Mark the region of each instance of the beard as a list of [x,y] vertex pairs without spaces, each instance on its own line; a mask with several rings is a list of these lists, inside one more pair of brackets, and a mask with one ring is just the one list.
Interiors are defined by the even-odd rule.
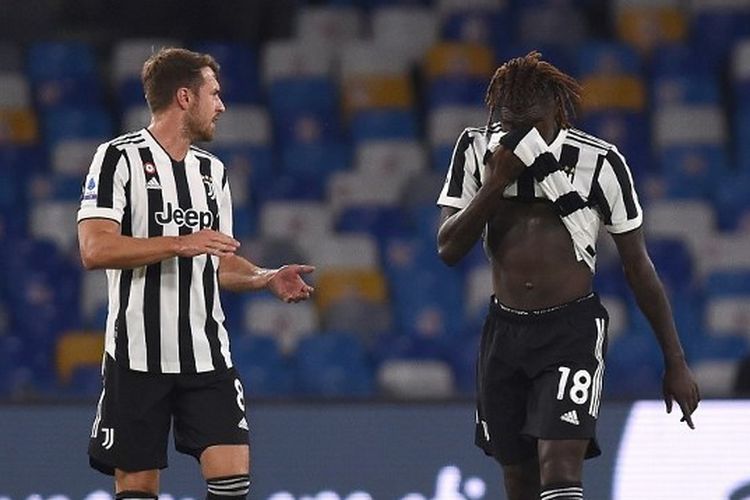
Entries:
[[212,140],[215,132],[215,128],[213,120],[201,120],[194,111],[186,114],[185,123],[185,132],[192,142],[208,142]]

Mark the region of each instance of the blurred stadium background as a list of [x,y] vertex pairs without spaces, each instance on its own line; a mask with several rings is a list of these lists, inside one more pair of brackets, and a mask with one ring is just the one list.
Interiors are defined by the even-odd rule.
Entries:
[[[236,232],[246,256],[268,267],[291,261],[315,263],[317,296],[313,302],[288,307],[263,294],[225,297],[234,355],[252,395],[266,397],[453,397],[471,394],[476,341],[489,289],[488,268],[480,247],[455,270],[440,263],[435,252],[436,200],[458,133],[486,121],[483,97],[489,77],[500,62],[534,49],[584,83],[585,99],[578,126],[617,144],[629,160],[644,206],[651,255],[669,290],[684,345],[707,396],[730,396],[738,392],[740,360],[747,355],[750,336],[750,7],[746,0],[545,0],[523,1],[474,0],[188,1],[130,1],[3,0],[0,61],[0,398],[19,401],[93,397],[99,390],[98,370],[106,305],[105,272],[84,272],[78,263],[75,218],[81,182],[97,144],[121,132],[145,126],[148,118],[139,79],[140,66],[155,47],[178,45],[214,54],[222,66],[223,95],[228,107],[211,148],[229,167],[235,203]],[[658,350],[626,287],[611,245],[604,245],[596,283],[612,317],[607,395],[618,398],[658,397],[661,363]]]
[[[105,273],[83,271],[78,260],[75,217],[82,181],[97,143],[148,124],[139,78],[141,64],[154,48],[178,45],[213,54],[222,66],[223,97],[228,107],[210,149],[228,165],[234,196],[236,233],[245,256],[267,268],[293,261],[315,264],[316,300],[289,307],[264,294],[224,296],[234,354],[251,400],[295,402],[459,400],[469,412],[478,335],[490,285],[488,267],[479,247],[458,268],[446,268],[435,255],[436,201],[458,133],[487,121],[482,99],[490,76],[500,62],[534,49],[584,83],[585,100],[577,126],[617,144],[628,160],[644,206],[649,250],[670,294],[683,344],[706,397],[737,397],[750,392],[750,4],[747,0],[225,0],[218,2],[191,0],[0,0],[0,402],[10,403],[0,415],[12,423],[19,403],[85,402],[86,416],[100,389],[99,369],[106,304]],[[595,284],[612,316],[605,401],[660,397],[660,353],[625,284],[614,249],[605,236]],[[622,432],[624,417],[612,427]]]

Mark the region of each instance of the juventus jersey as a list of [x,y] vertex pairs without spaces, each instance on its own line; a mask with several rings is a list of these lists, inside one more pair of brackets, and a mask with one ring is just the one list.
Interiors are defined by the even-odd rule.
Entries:
[[[131,269],[107,269],[109,306],[106,328],[105,350],[120,364],[136,371],[164,373],[197,373],[232,367],[229,343],[219,296],[218,277],[219,258],[204,254],[191,258],[173,257],[154,264]],[[78,221],[95,218],[109,219],[119,223],[122,235],[138,238],[185,235],[207,228],[232,236],[232,202],[225,169],[221,161],[209,153],[191,146],[185,159],[179,162],[173,160],[146,128],[137,132],[121,136],[98,147],[83,186]]]
[[[610,233],[623,233],[640,227],[642,223],[642,212],[633,183],[632,176],[624,158],[614,145],[576,129],[562,129],[549,148],[557,161],[587,205],[598,214],[599,220]],[[488,131],[486,127],[465,129],[459,138],[453,152],[445,183],[437,201],[438,205],[460,209],[466,207],[482,185],[487,174],[485,161],[489,155],[488,144],[494,134],[503,134],[498,123],[494,123]],[[518,179],[506,188],[503,197],[524,201],[546,198],[540,186],[534,178],[531,169],[527,168]],[[592,252],[596,242],[591,241]],[[598,226],[592,233],[597,234]]]

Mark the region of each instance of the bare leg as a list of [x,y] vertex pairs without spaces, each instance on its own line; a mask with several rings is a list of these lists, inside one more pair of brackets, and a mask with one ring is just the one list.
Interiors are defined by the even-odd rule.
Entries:
[[588,445],[588,440],[543,440],[539,439],[538,444],[541,486],[552,484],[582,482],[582,468],[586,450]]
[[159,469],[131,472],[127,472],[116,468],[115,473],[115,490],[117,494],[124,491],[132,491],[136,492],[149,493],[153,495],[158,495],[159,487]]
[[539,500],[540,484],[539,463],[535,457],[524,462],[517,464],[503,466],[505,489],[508,500]]

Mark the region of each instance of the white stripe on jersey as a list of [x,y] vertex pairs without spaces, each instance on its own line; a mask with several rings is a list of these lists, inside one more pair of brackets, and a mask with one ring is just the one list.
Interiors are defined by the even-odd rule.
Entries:
[[[107,270],[109,302],[105,351],[132,370],[171,373],[203,372],[232,366],[218,286],[218,258],[202,255],[189,259],[170,258],[159,263],[130,270]],[[188,234],[210,226],[232,236],[232,219],[231,197],[223,164],[211,154],[191,147],[183,163],[174,162],[148,131],[144,129],[135,133],[124,135],[100,146],[97,150],[85,182],[78,219],[107,218],[118,221],[124,235],[139,238]],[[204,272],[210,266],[211,297],[207,297],[204,288]],[[208,302],[212,302],[211,311],[205,311]]]

